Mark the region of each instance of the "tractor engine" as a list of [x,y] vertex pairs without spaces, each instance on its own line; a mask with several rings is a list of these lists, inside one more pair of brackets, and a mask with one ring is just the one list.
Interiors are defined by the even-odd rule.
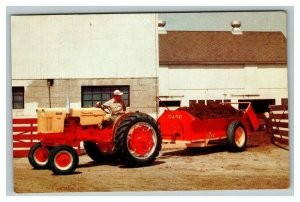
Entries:
[[66,114],[66,109],[64,108],[40,108],[35,111],[37,111],[38,123],[38,133],[62,133],[64,130],[64,125],[66,117],[74,118],[78,118],[81,126],[97,125],[99,126],[101,125],[103,121],[108,120],[110,119],[111,115],[104,112],[102,109],[98,108],[78,108],[70,109],[70,115]]

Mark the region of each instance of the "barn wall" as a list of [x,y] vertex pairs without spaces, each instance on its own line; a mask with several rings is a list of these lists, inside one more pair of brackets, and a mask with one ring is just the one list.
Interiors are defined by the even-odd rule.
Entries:
[[282,98],[288,98],[287,73],[288,72],[287,65],[277,65],[214,65],[184,66],[179,65],[173,66],[162,66],[159,71],[159,95],[165,97],[170,100],[181,100],[181,106],[189,106],[189,100],[220,100],[229,99],[232,101],[236,101],[240,99],[276,99],[276,103],[280,104]]
[[158,64],[157,49],[158,40],[157,29],[157,14],[96,14],[92,15],[69,15],[11,16],[12,79],[44,79],[48,78],[57,79],[90,78],[107,78],[156,77]]

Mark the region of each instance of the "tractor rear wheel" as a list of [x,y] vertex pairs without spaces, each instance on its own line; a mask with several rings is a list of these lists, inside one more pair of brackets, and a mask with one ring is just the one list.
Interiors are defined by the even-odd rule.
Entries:
[[76,168],[77,168],[79,160],[78,155],[76,151],[73,147],[66,145],[61,145],[57,147],[56,147],[50,152],[49,159],[49,164],[50,168],[55,174],[64,175],[73,173]]
[[152,117],[146,114],[142,113],[135,113],[128,116],[122,120],[116,131],[115,138],[115,149],[121,160],[124,164],[131,167],[135,167],[146,166],[152,163],[159,154],[161,147],[161,136],[160,131],[156,122]]
[[243,151],[245,149],[247,141],[247,133],[244,126],[243,125],[240,121],[234,121],[232,122],[231,122],[227,130],[227,143],[230,151],[237,152]]
[[52,148],[46,147],[42,147],[42,144],[40,143],[36,143],[38,144],[33,145],[30,150],[28,155],[28,159],[31,165],[36,169],[47,169],[48,167],[48,162],[50,150]]
[[89,157],[93,160],[98,163],[105,163],[115,161],[117,158],[116,154],[114,152],[112,153],[106,153],[102,152],[100,147],[97,143],[89,141],[85,141],[83,144],[86,152]]

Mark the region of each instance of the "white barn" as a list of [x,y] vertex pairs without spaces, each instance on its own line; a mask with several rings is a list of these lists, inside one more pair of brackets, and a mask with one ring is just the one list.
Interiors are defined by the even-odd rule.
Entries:
[[242,32],[239,29],[239,33],[227,31],[169,31],[165,34],[159,35],[160,45],[159,53],[160,57],[159,80],[159,95],[166,105],[175,106],[188,106],[193,103],[198,102],[207,103],[211,101],[228,102],[251,101],[257,113],[262,113],[268,110],[268,104],[278,104],[287,103],[288,93],[287,44],[286,39],[281,32]]

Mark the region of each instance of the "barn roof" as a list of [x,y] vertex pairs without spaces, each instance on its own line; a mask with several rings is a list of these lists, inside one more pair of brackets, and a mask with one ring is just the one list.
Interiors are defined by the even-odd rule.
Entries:
[[245,32],[241,35],[235,35],[228,31],[168,31],[167,34],[159,35],[159,57],[161,65],[167,64],[170,65],[183,64],[187,65],[206,64],[244,64],[248,63],[263,64],[275,64],[273,63],[283,64],[287,63],[287,41],[284,35],[280,32]]

